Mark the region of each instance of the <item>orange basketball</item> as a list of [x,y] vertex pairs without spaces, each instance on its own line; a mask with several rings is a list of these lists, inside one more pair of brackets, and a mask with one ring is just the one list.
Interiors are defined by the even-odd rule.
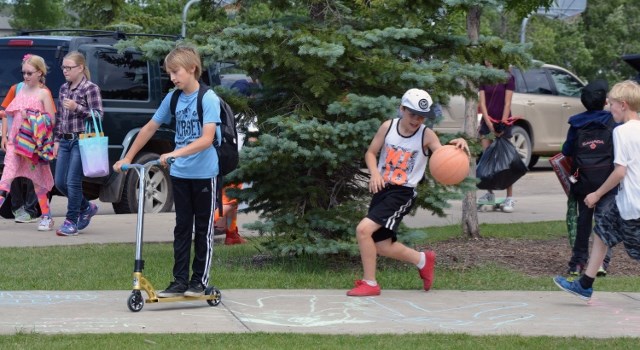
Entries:
[[465,150],[460,149],[453,145],[444,145],[435,151],[431,156],[429,160],[429,170],[433,178],[438,182],[444,185],[456,185],[463,181],[469,174],[469,158]]

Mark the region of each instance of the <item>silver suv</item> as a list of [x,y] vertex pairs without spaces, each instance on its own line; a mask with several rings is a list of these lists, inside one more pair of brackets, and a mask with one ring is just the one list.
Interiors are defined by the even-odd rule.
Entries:
[[[540,156],[552,156],[560,151],[569,127],[568,118],[585,110],[580,100],[580,93],[585,83],[574,74],[563,68],[547,64],[541,66],[524,71],[517,68],[512,68],[512,73],[515,77],[516,85],[512,101],[512,116],[518,120],[514,124],[512,141],[518,150],[524,162],[531,167],[536,164]],[[449,104],[443,107],[443,119],[434,129],[440,132],[456,133],[463,130],[464,120],[464,98],[460,96],[453,96]]]

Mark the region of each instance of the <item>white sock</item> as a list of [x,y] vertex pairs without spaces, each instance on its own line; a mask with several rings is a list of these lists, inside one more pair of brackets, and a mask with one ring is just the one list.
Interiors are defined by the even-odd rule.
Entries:
[[377,286],[377,281],[373,280],[374,281],[370,280],[362,280],[370,286],[374,287]]
[[418,263],[416,265],[418,269],[422,269],[426,264],[426,254],[424,252],[420,252],[420,259]]

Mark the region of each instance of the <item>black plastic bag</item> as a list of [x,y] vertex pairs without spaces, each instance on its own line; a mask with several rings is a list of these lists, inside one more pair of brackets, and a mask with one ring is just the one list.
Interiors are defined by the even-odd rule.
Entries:
[[507,188],[512,185],[528,171],[527,167],[521,159],[514,145],[507,138],[498,137],[483,153],[480,159],[477,167],[476,176],[480,181],[477,185],[478,189],[495,190],[502,190]]

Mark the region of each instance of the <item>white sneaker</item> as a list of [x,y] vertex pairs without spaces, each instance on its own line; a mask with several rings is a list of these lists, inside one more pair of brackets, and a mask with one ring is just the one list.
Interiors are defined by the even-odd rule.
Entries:
[[38,231],[51,231],[54,225],[54,221],[51,217],[47,216],[42,216],[39,223],[38,227]]
[[495,194],[490,192],[487,192],[476,201],[481,202],[494,202],[495,200]]
[[514,211],[514,208],[515,202],[511,197],[507,197],[509,198],[506,198],[501,207],[503,212],[505,212],[510,213]]

